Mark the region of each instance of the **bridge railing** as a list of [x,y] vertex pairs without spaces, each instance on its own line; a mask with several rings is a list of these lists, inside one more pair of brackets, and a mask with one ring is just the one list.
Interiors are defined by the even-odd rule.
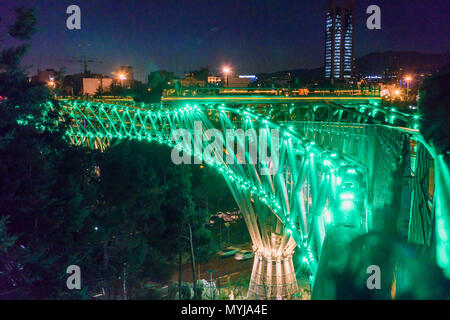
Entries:
[[348,89],[338,90],[321,89],[299,88],[271,88],[249,87],[193,87],[182,87],[175,89],[176,88],[163,90],[163,97],[196,97],[201,96],[205,97],[210,96],[231,96],[241,95],[245,96],[249,95],[266,96],[315,96],[319,97],[328,96],[359,96],[380,97],[380,87],[372,88]]
[[[394,185],[398,179],[403,180],[400,207],[397,213],[398,231],[411,242],[430,245],[433,227],[432,220],[434,208],[434,194],[435,184],[433,176],[428,173],[433,170],[434,164],[432,156],[424,145],[422,138],[418,130],[378,124],[332,123],[326,122],[288,121],[288,125],[296,127],[304,136],[332,149],[347,155],[364,164],[368,168],[371,185],[369,192],[371,211],[374,215],[374,228],[378,222],[376,215],[383,215],[386,207],[391,205]],[[394,173],[398,168],[400,164],[403,168],[401,177],[394,178]]]

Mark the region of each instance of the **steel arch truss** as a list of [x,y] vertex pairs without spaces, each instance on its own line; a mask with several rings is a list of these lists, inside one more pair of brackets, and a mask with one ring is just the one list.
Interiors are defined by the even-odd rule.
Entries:
[[[336,153],[332,153],[299,135],[293,127],[280,126],[266,118],[245,108],[236,109],[219,105],[181,106],[166,110],[160,105],[123,106],[74,100],[62,102],[63,110],[72,120],[72,125],[68,133],[73,143],[86,144],[104,149],[113,139],[134,139],[142,141],[153,141],[173,147],[172,153],[187,154],[198,164],[201,160],[217,170],[225,179],[242,213],[254,244],[255,258],[249,290],[249,296],[255,298],[274,298],[291,296],[298,291],[292,257],[296,246],[302,251],[301,262],[309,268],[314,279],[325,233],[330,226],[337,223],[349,224],[348,213],[353,210],[345,210],[352,201],[358,205],[357,221],[364,221],[364,197],[365,172],[359,164]],[[223,141],[222,150],[211,148],[211,133]],[[346,181],[357,181],[359,189],[357,194],[345,189]],[[239,133],[238,129],[242,130],[231,143],[227,137],[228,130]],[[265,155],[262,146],[266,143],[271,152],[266,161],[260,161]],[[256,146],[258,162],[251,155],[250,149]],[[244,150],[244,157],[238,150]],[[356,227],[362,226],[356,221]],[[264,174],[265,169],[270,174]]]
[[339,103],[331,101],[318,101],[314,103],[298,103],[259,105],[255,104],[251,105],[253,112],[270,118],[275,121],[312,121],[341,122],[357,124],[383,124],[407,127],[413,129],[418,129],[420,118],[418,115],[412,115],[399,111],[392,107],[380,106],[378,102],[364,101],[366,102],[351,102]]

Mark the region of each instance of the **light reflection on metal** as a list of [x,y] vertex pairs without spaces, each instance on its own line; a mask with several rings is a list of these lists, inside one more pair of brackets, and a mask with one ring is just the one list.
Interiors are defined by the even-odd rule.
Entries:
[[[281,153],[285,154],[283,169],[278,175],[261,178],[255,166],[243,165],[229,165],[209,160],[205,162],[224,176],[243,214],[254,245],[255,257],[249,294],[255,298],[262,298],[261,285],[265,286],[265,295],[270,292],[269,298],[286,297],[296,290],[290,278],[293,269],[292,255],[296,246],[302,253],[302,260],[308,267],[314,280],[323,239],[327,231],[340,218],[340,213],[360,209],[354,194],[341,190],[347,178],[341,175],[340,168],[344,168],[347,175],[368,177],[374,169],[370,162],[363,166],[343,155],[341,151],[332,152],[308,139],[304,134],[311,131],[317,140],[319,131],[331,134],[350,132],[355,136],[367,137],[370,132],[369,128],[376,128],[381,132],[395,129],[398,135],[406,135],[423,143],[417,130],[404,127],[393,127],[352,123],[327,123],[287,122],[285,127],[282,122],[274,122],[272,118],[259,113],[258,108],[248,108],[243,112],[237,108],[228,107],[225,103],[199,103],[195,106],[184,104],[175,106],[139,104],[125,101],[118,105],[89,101],[63,101],[63,111],[74,121],[69,136],[73,143],[90,145],[103,150],[115,139],[133,139],[151,141],[175,146],[169,137],[175,128],[184,128],[195,120],[201,120],[205,128],[219,128],[222,132],[229,128],[287,128],[289,134],[280,134],[282,148]],[[449,206],[443,199],[446,193],[442,185],[449,182],[448,167],[442,166],[437,173],[447,172],[445,179],[441,178],[436,192],[440,197],[436,203],[437,249],[439,265],[450,270],[448,236],[449,224],[447,216],[441,212]],[[364,230],[370,230],[371,214],[373,204],[369,201],[369,208],[361,208],[366,213]],[[402,122],[414,124],[421,119],[415,116],[408,117],[396,111]],[[312,224],[310,207],[318,210],[320,219],[317,225]],[[363,111],[371,115],[371,106],[366,106]],[[234,150],[228,149],[224,153],[236,156]],[[282,284],[282,290],[275,289],[277,284]],[[390,136],[379,133],[381,137]],[[374,182],[369,179],[366,184]],[[274,262],[270,268],[269,261]]]

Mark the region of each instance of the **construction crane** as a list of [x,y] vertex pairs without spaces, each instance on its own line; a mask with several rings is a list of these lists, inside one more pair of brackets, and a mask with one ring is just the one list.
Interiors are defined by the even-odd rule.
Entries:
[[61,61],[66,62],[77,63],[81,63],[84,67],[84,74],[86,75],[88,72],[88,63],[97,63],[102,64],[103,62],[104,61],[89,60],[85,57],[87,56],[80,56],[82,57],[78,60],[62,59],[58,59]]

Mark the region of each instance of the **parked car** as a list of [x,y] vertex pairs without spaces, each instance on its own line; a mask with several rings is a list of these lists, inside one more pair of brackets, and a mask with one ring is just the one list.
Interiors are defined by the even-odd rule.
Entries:
[[240,249],[231,246],[226,248],[221,251],[220,251],[217,253],[221,256],[230,256],[234,255],[240,251]]
[[221,219],[223,219],[224,222],[228,222],[232,223],[241,218],[241,214],[240,216],[238,211],[236,212],[219,212],[217,216],[218,217]]
[[211,217],[209,222],[210,224],[214,224],[220,222],[220,218],[216,215]]
[[241,250],[241,251],[237,253],[234,257],[234,259],[241,261],[246,260],[253,258],[254,254],[255,253],[251,250]]

